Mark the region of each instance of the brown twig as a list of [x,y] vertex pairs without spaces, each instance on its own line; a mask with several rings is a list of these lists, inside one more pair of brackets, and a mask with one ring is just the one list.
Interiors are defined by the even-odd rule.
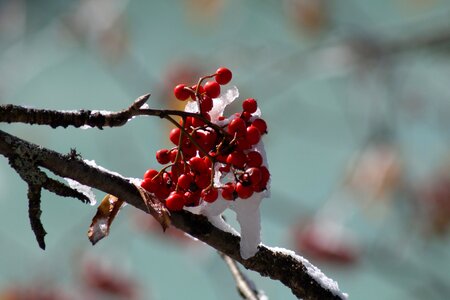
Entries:
[[[290,254],[276,251],[260,244],[256,254],[248,259],[244,259],[240,256],[239,245],[240,238],[213,226],[205,217],[182,211],[171,214],[171,223],[176,227],[202,241],[240,263],[246,268],[257,272],[264,276],[268,276],[274,280],[278,280],[290,288],[294,295],[300,298],[308,300],[319,299],[342,299],[346,298],[338,291],[332,291],[324,287],[320,281],[309,273],[308,268],[302,261]],[[147,208],[134,184],[125,178],[89,165],[77,157],[69,157],[10,135],[0,130],[0,154],[8,158],[17,157],[21,158],[24,152],[34,157],[33,163],[36,167],[44,167],[60,177],[67,177],[89,186],[113,195],[147,213]]]
[[13,123],[24,123],[32,125],[47,125],[53,128],[73,126],[77,128],[84,126],[88,126],[102,129],[105,127],[117,127],[122,126],[134,117],[141,116],[155,116],[166,119],[170,121],[171,116],[190,117],[198,118],[206,124],[218,132],[223,132],[222,128],[213,123],[200,114],[196,113],[192,113],[176,110],[163,110],[146,108],[142,108],[149,98],[151,94],[147,94],[137,98],[128,108],[118,112],[107,112],[86,110],[70,111],[56,110],[38,109],[9,104],[5,105],[0,105],[0,122]]
[[235,281],[237,290],[243,299],[248,300],[259,300],[258,291],[255,287],[253,282],[244,275],[241,271],[238,266],[236,262],[228,256],[223,254],[219,252],[219,254],[224,261],[227,265]]

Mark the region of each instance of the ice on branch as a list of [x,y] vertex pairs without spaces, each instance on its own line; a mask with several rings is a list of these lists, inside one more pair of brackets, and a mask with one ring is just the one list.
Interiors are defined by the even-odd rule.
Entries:
[[340,291],[338,283],[332,279],[328,277],[318,268],[309,262],[308,260],[301,256],[296,254],[294,251],[278,247],[269,247],[265,246],[269,249],[275,252],[290,256],[296,259],[304,265],[308,274],[315,279],[315,281],[319,283],[323,288],[329,290],[332,294],[341,298],[342,299],[347,299],[349,295]]
[[[244,259],[248,259],[256,254],[257,248],[261,241],[260,233],[261,229],[260,220],[260,206],[262,199],[270,196],[269,188],[271,183],[268,182],[266,188],[259,192],[254,192],[248,199],[242,199],[238,197],[233,201],[226,200],[219,194],[217,200],[211,203],[203,201],[199,206],[185,209],[195,213],[205,215],[212,224],[222,230],[238,235],[237,231],[224,221],[221,216],[224,211],[228,208],[232,209],[236,214],[236,218],[240,226],[240,235],[241,239],[240,246],[240,251],[241,255]],[[213,107],[210,113],[211,121],[220,126],[226,126],[233,120],[240,117],[234,114],[228,118],[223,118],[225,108],[236,100],[239,96],[239,91],[235,86],[223,93],[219,98],[213,99]],[[214,186],[218,188],[223,187],[227,182],[234,181],[235,183],[234,175],[229,172],[221,172],[220,168],[226,165],[218,163],[215,167]],[[253,146],[246,152],[255,151],[261,154],[262,158],[262,165],[268,167],[263,141],[259,141],[257,144]],[[198,112],[198,106],[195,101],[191,101],[186,106],[185,111],[190,112]],[[258,108],[252,115],[249,121],[261,117],[261,112]]]
[[89,186],[83,185],[77,181],[74,180],[69,178],[64,178],[68,183],[70,187],[78,191],[88,197],[89,201],[90,201],[90,205],[94,205],[97,203],[95,195],[93,192],[93,191]]

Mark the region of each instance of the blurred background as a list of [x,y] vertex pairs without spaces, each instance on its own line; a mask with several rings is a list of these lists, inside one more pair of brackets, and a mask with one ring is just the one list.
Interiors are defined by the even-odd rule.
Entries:
[[[351,299],[448,299],[450,295],[450,2],[442,0],[346,1],[308,0],[190,0],[146,1],[112,0],[47,1],[2,0],[0,4],[0,102],[55,109],[91,109],[115,111],[125,108],[141,94],[152,93],[149,104],[153,108],[181,108],[172,95],[172,87],[179,82],[195,82],[200,75],[213,73],[220,65],[230,68],[234,76],[231,84],[239,88],[241,99],[252,97],[257,99],[270,129],[265,141],[272,178],[272,197],[264,201],[262,207],[262,239],[265,244],[292,249],[306,257],[339,283],[341,289],[349,294]],[[97,208],[72,200],[44,192],[42,220],[47,231],[47,251],[39,249],[29,225],[25,184],[9,166],[5,158],[0,159],[0,299],[239,299],[233,280],[225,264],[212,249],[174,230],[164,235],[149,217],[129,207],[122,210],[112,226],[110,236],[92,248],[85,233]],[[64,153],[75,147],[84,158],[129,177],[141,177],[147,168],[156,167],[155,151],[170,144],[166,136],[171,126],[158,118],[137,118],[123,127],[103,130],[57,129],[24,125],[0,124],[1,130]],[[295,299],[288,288],[247,270],[247,275],[272,299]],[[104,194],[96,191],[98,201]]]

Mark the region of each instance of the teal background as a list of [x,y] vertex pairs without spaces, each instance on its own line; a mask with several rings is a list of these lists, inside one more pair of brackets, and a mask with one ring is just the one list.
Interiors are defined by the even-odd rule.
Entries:
[[[222,65],[233,70],[233,84],[239,88],[241,99],[255,97],[270,127],[265,140],[272,177],[272,198],[264,201],[262,207],[262,240],[267,245],[295,248],[290,233],[293,225],[316,213],[341,186],[348,163],[364,146],[378,126],[388,130],[396,147],[400,150],[404,172],[402,180],[414,187],[440,167],[449,153],[450,68],[448,48],[441,44],[433,47],[410,47],[387,57],[381,54],[373,59],[343,56],[335,48],[358,38],[366,47],[450,32],[450,2],[442,0],[350,1],[322,1],[326,20],[316,31],[297,24],[289,16],[294,1],[195,0],[175,1],[0,1],[0,102],[55,109],[91,109],[117,111],[126,107],[141,94],[152,93],[149,105],[158,108],[171,106],[169,70],[185,65],[194,70],[191,82],[196,82],[198,74],[210,74]],[[42,202],[42,220],[47,231],[47,251],[39,250],[30,227],[27,214],[26,187],[4,158],[0,159],[0,291],[16,284],[60,288],[80,299],[81,270],[86,257],[105,262],[118,273],[123,273],[137,282],[141,299],[239,299],[229,271],[214,250],[199,243],[186,243],[136,228],[136,213],[131,206],[123,209],[114,223],[109,237],[92,247],[85,235],[96,208],[44,192]],[[415,226],[408,193],[398,192],[389,202],[371,207],[368,213],[354,201],[343,225],[355,235],[362,250],[358,262],[349,266],[311,260],[328,275],[339,282],[339,287],[353,299],[448,299],[450,295],[450,249],[447,235],[426,239]],[[129,177],[141,177],[147,168],[156,167],[154,152],[168,144],[167,133],[170,126],[158,118],[137,118],[123,127],[103,130],[57,129],[17,124],[0,124],[1,130],[63,153],[75,147],[84,158]],[[281,284],[247,271],[248,276],[272,299],[293,299],[291,292]],[[75,26],[72,20],[80,15],[81,6],[90,16]],[[209,6],[217,7],[217,12],[206,11]],[[96,191],[98,201],[104,194]],[[105,296],[92,299],[116,299]]]

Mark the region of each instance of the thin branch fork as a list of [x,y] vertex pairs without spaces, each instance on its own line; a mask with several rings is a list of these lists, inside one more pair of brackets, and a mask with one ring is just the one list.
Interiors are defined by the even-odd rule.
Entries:
[[139,116],[157,116],[168,120],[173,123],[173,118],[170,116],[177,116],[185,118],[189,116],[197,118],[203,121],[204,123],[218,131],[222,131],[220,127],[210,121],[200,114],[196,113],[192,113],[176,110],[163,110],[147,108],[142,108],[149,98],[151,94],[146,94],[137,98],[128,108],[118,112],[106,112],[94,110],[81,110],[75,111],[53,110],[29,108],[21,106],[9,104],[5,105],[0,105],[0,122],[13,123],[24,123],[32,125],[47,125],[53,128],[73,126],[77,128],[84,126],[88,126],[102,129],[105,127],[117,127],[125,125],[131,118]]
[[[240,263],[246,268],[257,272],[264,276],[280,281],[292,290],[294,295],[300,298],[309,300],[324,299],[344,299],[345,297],[339,294],[335,294],[328,289],[323,287],[319,281],[308,273],[306,266],[299,260],[291,255],[275,251],[263,245],[259,245],[257,254],[249,259],[245,260],[240,256],[239,245],[240,238],[227,232],[222,231],[211,224],[205,217],[184,211],[172,213],[171,218],[172,225],[209,245]],[[112,194],[143,211],[148,212],[147,207],[135,185],[125,178],[99,169],[89,165],[74,155],[64,155],[15,137],[0,130],[0,154],[8,158],[21,158],[26,159],[31,154],[34,158],[33,163],[38,167],[46,168],[58,176],[70,178],[80,183],[100,190],[106,193]]]

